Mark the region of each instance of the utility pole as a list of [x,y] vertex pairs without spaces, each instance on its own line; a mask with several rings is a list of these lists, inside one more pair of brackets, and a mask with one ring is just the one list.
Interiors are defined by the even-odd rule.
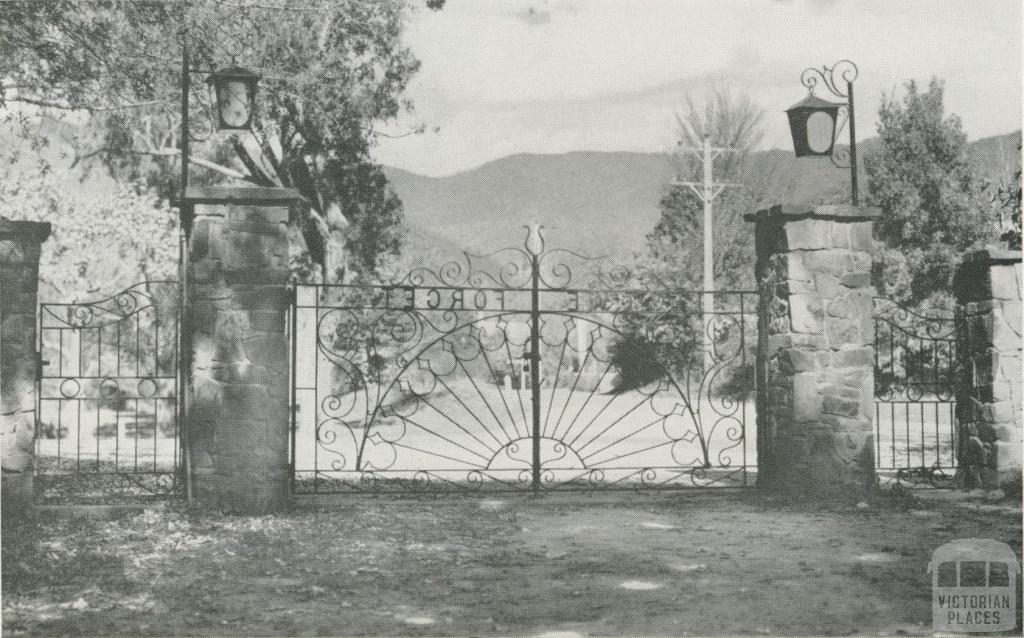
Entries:
[[702,149],[686,148],[681,149],[695,155],[703,162],[703,182],[673,181],[673,185],[686,185],[700,198],[704,205],[703,232],[703,279],[702,328],[705,332],[704,374],[708,373],[715,362],[712,355],[713,343],[713,332],[711,324],[714,312],[713,237],[712,202],[727,187],[741,187],[738,183],[713,182],[713,163],[715,158],[724,153],[737,151],[731,148],[713,147],[709,136],[705,135]]

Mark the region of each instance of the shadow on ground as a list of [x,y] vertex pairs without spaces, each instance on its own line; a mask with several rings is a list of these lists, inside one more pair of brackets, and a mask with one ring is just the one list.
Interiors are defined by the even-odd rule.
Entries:
[[561,631],[595,635],[806,634],[930,634],[930,578],[925,570],[932,550],[953,538],[988,537],[1010,543],[1020,556],[1021,518],[1019,506],[980,509],[963,503],[882,496],[870,502],[809,505],[762,498],[755,493],[724,490],[713,492],[416,500],[359,498],[304,502],[285,515],[258,518],[191,516],[171,504],[114,520],[43,520],[6,527],[3,536],[3,635],[288,635],[508,635]]

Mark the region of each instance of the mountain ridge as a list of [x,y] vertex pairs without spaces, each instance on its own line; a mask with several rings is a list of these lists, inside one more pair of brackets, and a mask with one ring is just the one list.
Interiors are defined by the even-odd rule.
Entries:
[[[442,237],[453,246],[472,251],[488,251],[521,243],[521,226],[535,221],[547,227],[548,245],[592,253],[623,256],[639,250],[660,216],[659,202],[676,173],[669,153],[579,150],[556,154],[519,153],[491,160],[476,167],[445,176],[426,176],[393,167],[383,167],[390,184],[403,202],[406,221],[413,233]],[[849,196],[849,170],[834,167],[826,158],[797,160],[790,150],[770,149],[751,153],[751,165],[762,168],[771,166],[777,174],[766,205],[783,201],[795,204],[835,201]],[[969,141],[967,151],[983,177],[999,182],[1013,173],[1021,131]],[[877,137],[858,142],[858,154],[861,159],[880,145]],[[859,173],[862,198],[866,193],[867,177],[862,164]]]

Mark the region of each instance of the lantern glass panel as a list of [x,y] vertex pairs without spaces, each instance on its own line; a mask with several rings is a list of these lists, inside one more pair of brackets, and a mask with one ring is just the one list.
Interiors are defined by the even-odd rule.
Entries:
[[812,152],[822,154],[828,152],[833,144],[835,123],[833,116],[829,113],[824,111],[818,111],[811,114],[806,121],[808,147]]
[[219,82],[216,89],[217,95],[217,107],[223,123],[229,127],[237,128],[246,126],[250,120],[251,112],[251,99],[249,83],[241,79],[232,79],[225,81]]

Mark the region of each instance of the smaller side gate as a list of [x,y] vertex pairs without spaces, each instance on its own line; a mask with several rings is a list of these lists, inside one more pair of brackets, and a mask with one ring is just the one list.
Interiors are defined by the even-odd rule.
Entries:
[[956,387],[958,371],[957,340],[957,312],[933,309],[923,314],[886,299],[874,298],[875,351],[875,426],[876,464],[882,484],[894,482],[913,487],[951,487],[957,464]]
[[177,281],[157,281],[138,284],[106,298],[87,303],[40,303],[38,339],[40,363],[38,368],[35,479],[37,496],[42,502],[59,500],[100,501],[112,498],[166,496],[174,493],[178,484],[179,450],[179,327],[180,289]]

